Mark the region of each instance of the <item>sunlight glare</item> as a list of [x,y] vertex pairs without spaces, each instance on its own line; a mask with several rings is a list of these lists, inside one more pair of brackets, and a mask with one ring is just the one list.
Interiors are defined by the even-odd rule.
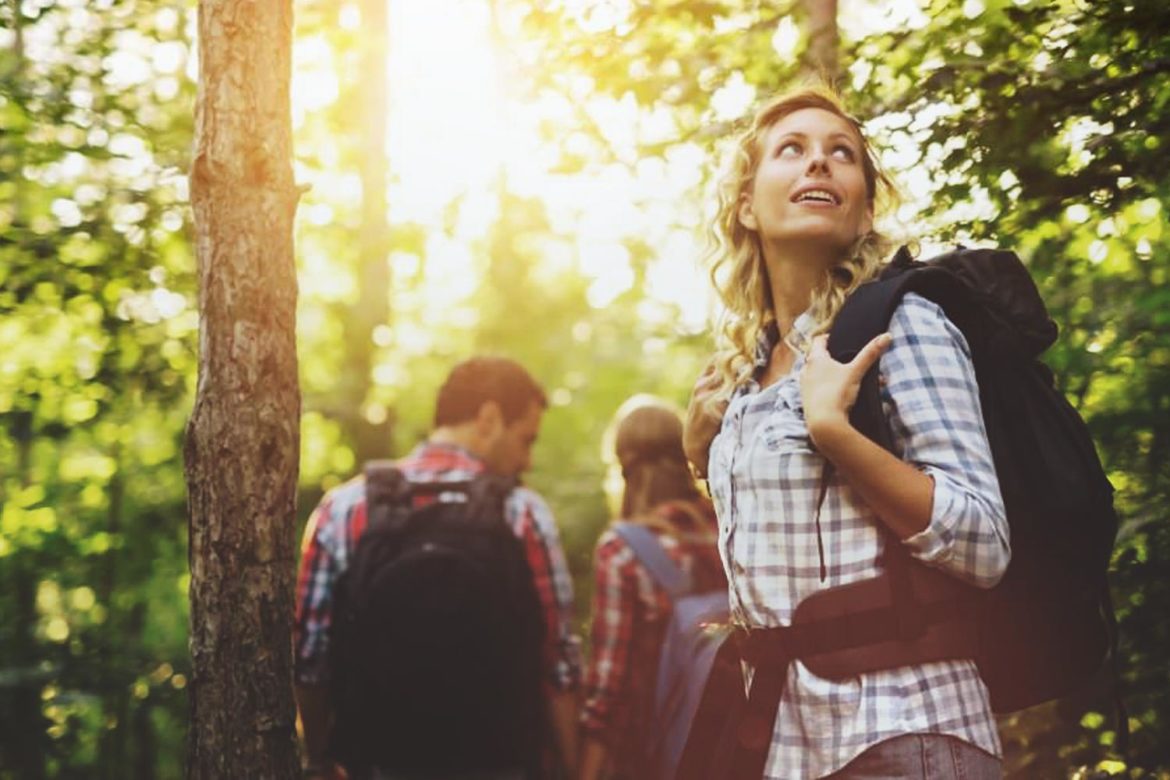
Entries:
[[338,24],[343,30],[354,31],[360,29],[361,23],[361,12],[359,6],[353,3],[347,3],[340,8],[338,15]]
[[[528,95],[513,52],[499,48],[507,18],[495,30],[489,0],[452,0],[441,4],[388,0],[387,210],[392,224],[420,226],[426,245],[417,255],[400,247],[389,255],[399,311],[417,311],[435,332],[416,334],[417,349],[433,349],[447,331],[474,328],[478,316],[467,308],[488,267],[485,247],[500,218],[502,193],[536,202],[550,228],[534,250],[533,277],[553,285],[566,273],[580,273],[588,280],[587,302],[603,308],[635,284],[628,240],[649,247],[647,294],[684,312],[682,327],[691,330],[710,308],[708,283],[697,261],[702,249],[702,217],[691,203],[708,162],[706,153],[694,143],[670,147],[663,157],[641,157],[640,146],[677,139],[677,120],[668,109],[641,109],[631,94],[616,98],[597,94],[591,79],[583,76],[567,86],[566,94]],[[362,180],[339,156],[340,147],[317,143],[310,163],[295,162],[296,181],[313,185],[302,209],[306,226],[326,230],[340,215],[361,208]],[[336,109],[342,53],[333,51],[325,36],[309,35],[294,44],[293,127],[303,128],[310,113]],[[351,274],[338,272],[335,259],[301,257],[303,281],[326,299],[342,299],[354,293]],[[753,88],[740,78],[723,87],[716,97],[716,109],[723,118],[736,118],[755,97]],[[632,10],[628,1],[581,3],[577,6],[591,24],[620,28]],[[344,0],[337,12],[337,24],[345,30],[362,27],[358,5]],[[580,169],[558,170],[565,149],[573,150],[582,162]],[[600,130],[601,139],[580,132],[583,118]],[[175,54],[162,55],[161,70],[175,67]],[[195,58],[194,49],[186,55],[189,71]]]
[[319,35],[298,40],[294,44],[293,61],[298,66],[291,93],[293,125],[296,129],[303,124],[308,113],[319,111],[333,104],[339,98],[340,88],[332,50],[326,40]]
[[499,66],[490,45],[488,7],[484,2],[461,0],[458,13],[410,0],[391,0],[388,62],[391,109],[388,126],[388,149],[394,181],[390,200],[396,221],[434,222],[450,200],[461,192],[486,188],[494,180],[508,154],[530,145],[519,139],[508,117],[500,83]]
[[604,308],[633,285],[635,279],[633,270],[630,265],[630,254],[626,247],[614,242],[589,242],[583,241],[580,248],[582,271],[594,279],[587,292],[587,298],[590,305],[595,308]]

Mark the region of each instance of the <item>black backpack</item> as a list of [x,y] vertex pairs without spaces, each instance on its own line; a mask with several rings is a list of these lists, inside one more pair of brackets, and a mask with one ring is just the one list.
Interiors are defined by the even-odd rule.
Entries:
[[[977,646],[969,648],[990,691],[992,710],[1003,714],[1068,694],[1095,676],[1111,653],[1116,663],[1116,626],[1108,590],[1107,571],[1118,526],[1110,485],[1083,420],[1055,386],[1053,374],[1038,358],[1056,339],[1057,331],[1026,268],[1012,251],[959,248],[925,262],[914,261],[904,246],[876,281],[862,285],[847,300],[829,332],[829,351],[837,361],[848,361],[875,336],[887,330],[891,316],[906,292],[915,292],[938,304],[964,335],[972,352],[984,418],[1010,527],[1012,558],[1002,581],[989,591],[971,588],[964,607],[976,610]],[[923,616],[953,616],[955,610],[936,605],[920,610],[905,571],[915,565],[900,543],[889,538],[886,566],[891,575],[898,618],[875,630],[885,639],[923,630]],[[881,405],[876,364],[864,378],[850,418],[853,426],[892,452],[891,438]],[[1119,698],[1122,738],[1126,728]]]
[[485,474],[465,482],[410,483],[390,462],[372,462],[365,467],[369,524],[335,590],[329,650],[330,691],[334,720],[330,738],[330,755],[358,778],[374,768],[421,777],[439,777],[462,772],[519,769],[538,778],[547,725],[542,694],[543,615],[522,544],[505,521],[505,503],[516,481]]

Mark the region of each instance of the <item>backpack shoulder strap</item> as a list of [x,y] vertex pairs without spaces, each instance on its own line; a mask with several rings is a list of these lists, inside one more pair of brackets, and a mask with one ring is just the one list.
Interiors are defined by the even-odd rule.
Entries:
[[[832,357],[839,362],[850,362],[871,340],[888,329],[891,317],[907,291],[914,269],[920,266],[910,259],[908,251],[903,247],[899,251],[890,267],[881,278],[861,285],[848,297],[836,317],[829,333],[828,348]],[[854,427],[887,450],[892,450],[893,443],[881,406],[878,367],[876,363],[863,377],[850,419]]]
[[468,511],[471,516],[476,517],[494,518],[499,522],[506,524],[506,509],[508,498],[519,483],[515,477],[507,477],[485,472],[474,477],[468,485],[467,490],[469,505]]
[[368,527],[390,523],[398,508],[409,508],[412,491],[411,485],[393,460],[373,460],[366,463],[363,469],[365,480]]
[[[914,261],[906,247],[901,247],[891,262],[876,280],[860,285],[846,300],[836,317],[829,333],[828,349],[834,360],[849,362],[875,337],[887,330],[894,313],[907,293],[914,292],[941,306],[948,316],[964,333],[978,326],[974,315],[978,310],[969,282],[955,270],[961,262],[955,261],[975,251],[960,248],[929,263]],[[880,402],[879,367],[875,362],[863,379],[849,419],[856,429],[891,452],[893,444]]]
[[691,591],[691,579],[681,568],[676,565],[663,548],[655,534],[644,526],[630,522],[621,522],[614,525],[614,530],[628,545],[653,578],[667,593],[673,602]]

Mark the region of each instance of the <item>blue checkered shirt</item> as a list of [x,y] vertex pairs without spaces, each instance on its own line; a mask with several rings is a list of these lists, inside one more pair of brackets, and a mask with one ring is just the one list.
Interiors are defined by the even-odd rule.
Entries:
[[[798,378],[815,321],[805,312],[786,338],[799,356],[791,372],[763,390],[754,378],[736,388],[710,452],[709,482],[719,516],[721,556],[728,578],[733,619],[743,625],[765,627],[788,625],[799,601],[818,590],[877,576],[885,538],[879,530],[880,521],[841,477],[831,471],[817,531],[814,517],[825,460],[811,443],[805,423]],[[904,541],[915,557],[977,586],[990,587],[1000,579],[1011,557],[1004,508],[981,413],[978,389],[967,342],[936,304],[910,293],[898,307],[889,325],[893,344],[880,359],[883,404],[899,456],[933,478],[934,492],[929,527]],[[972,661],[959,660],[884,670],[839,683],[818,678],[799,662],[791,663],[774,730],[764,777],[776,780],[823,777],[839,770],[867,748],[893,736],[925,732],[950,734],[998,756],[1002,752],[986,689]],[[759,376],[776,341],[774,331],[761,338],[754,377]],[[818,533],[826,572],[822,580]]]

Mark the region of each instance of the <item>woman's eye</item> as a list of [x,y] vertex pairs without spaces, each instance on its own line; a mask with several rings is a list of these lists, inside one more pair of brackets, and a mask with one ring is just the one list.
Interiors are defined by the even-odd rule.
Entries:
[[789,141],[779,146],[776,152],[776,156],[791,156],[798,155],[802,149],[801,145],[797,142],[793,141]]
[[844,145],[839,145],[833,149],[833,154],[843,161],[851,162],[856,159],[856,155],[852,148]]

